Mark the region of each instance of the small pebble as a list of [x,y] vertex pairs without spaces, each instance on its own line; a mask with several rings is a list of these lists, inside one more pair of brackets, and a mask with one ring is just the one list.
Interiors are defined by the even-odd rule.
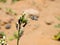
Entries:
[[9,29],[11,28],[11,25],[10,24],[6,24],[6,27],[4,28]]
[[47,22],[46,23],[47,25],[51,25],[53,23]]
[[7,22],[3,22],[5,24],[9,24]]
[[38,20],[38,16],[34,15],[32,15],[29,17],[33,20],[37,20],[36,21]]
[[14,13],[14,15],[17,15],[17,13]]
[[6,12],[6,14],[11,14],[8,12]]

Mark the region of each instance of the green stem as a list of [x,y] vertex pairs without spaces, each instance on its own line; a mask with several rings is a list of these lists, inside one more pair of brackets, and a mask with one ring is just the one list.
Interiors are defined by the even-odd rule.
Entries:
[[20,34],[21,24],[19,26],[18,34],[17,45],[19,45]]
[[17,45],[19,45],[19,30],[18,33]]

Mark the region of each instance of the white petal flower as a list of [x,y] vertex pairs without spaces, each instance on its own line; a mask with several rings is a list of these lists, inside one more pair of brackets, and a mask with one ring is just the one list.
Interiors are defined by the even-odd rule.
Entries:
[[2,43],[5,43],[5,41],[2,41]]
[[5,36],[3,36],[3,39],[5,39]]

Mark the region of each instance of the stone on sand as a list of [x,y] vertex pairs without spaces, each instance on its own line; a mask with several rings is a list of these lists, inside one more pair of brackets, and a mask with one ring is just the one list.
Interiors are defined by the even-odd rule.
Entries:
[[34,15],[32,15],[29,17],[33,20],[37,20],[36,21],[38,20],[38,16]]
[[10,24],[6,24],[5,28],[8,29],[12,28],[11,27],[11,25]]

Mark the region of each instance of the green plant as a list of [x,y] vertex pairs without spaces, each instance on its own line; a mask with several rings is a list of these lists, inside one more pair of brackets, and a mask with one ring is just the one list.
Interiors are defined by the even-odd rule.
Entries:
[[[16,38],[17,40],[18,36],[18,32],[14,32],[14,38]],[[20,38],[22,36],[23,32],[21,29],[20,34]]]
[[16,38],[17,40],[18,36],[18,32],[14,32],[14,38]]
[[60,24],[58,24],[54,26],[57,28],[60,28]]
[[18,1],[21,1],[19,0],[12,0],[12,3],[14,3]]
[[6,3],[7,0],[0,0],[0,2]]
[[7,36],[3,33],[5,32],[0,32],[0,45],[7,45],[5,38]]
[[[21,16],[18,20],[18,23],[16,25],[18,32],[17,44],[18,45],[19,45],[19,40],[23,33],[22,27],[24,27],[25,27],[27,23],[27,19],[25,19],[25,14],[23,14],[22,17]],[[23,26],[22,25],[23,23]],[[16,35],[15,34],[15,36],[16,36]]]
[[13,36],[11,36],[8,38],[10,41],[14,41],[13,40],[18,38],[18,32],[14,32]]
[[60,32],[56,35],[54,35],[54,39],[60,41]]
[[10,8],[7,8],[6,10],[7,14],[16,15],[18,14]]
[[[18,39],[18,32],[14,32],[13,36],[10,36],[8,39],[11,41],[15,39]],[[20,31],[20,36],[22,36],[23,30],[21,33]]]

